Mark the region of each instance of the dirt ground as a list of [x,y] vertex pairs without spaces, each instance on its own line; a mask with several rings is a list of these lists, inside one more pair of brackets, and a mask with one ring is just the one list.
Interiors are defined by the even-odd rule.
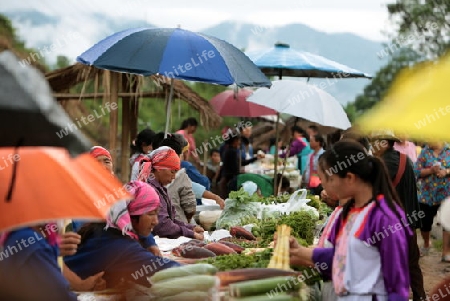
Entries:
[[[434,248],[432,243],[433,239],[432,238],[430,252],[428,256],[425,256],[420,259],[420,263],[422,271],[424,278],[424,286],[427,293],[428,293],[441,281],[447,276],[447,278],[450,274],[450,263],[441,263],[441,257],[442,253]],[[436,237],[436,239],[442,239],[442,228],[436,224],[434,224],[432,232],[432,236]],[[418,231],[418,238],[419,246],[423,246],[423,243],[420,235]]]

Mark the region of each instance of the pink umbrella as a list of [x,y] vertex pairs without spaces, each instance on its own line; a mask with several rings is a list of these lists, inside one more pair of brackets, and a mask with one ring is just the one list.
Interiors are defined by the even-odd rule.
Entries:
[[266,115],[276,115],[277,113],[275,110],[253,103],[247,101],[247,97],[248,97],[254,92],[247,89],[241,89],[236,93],[232,90],[227,90],[218,94],[212,98],[210,102],[214,110],[221,116],[246,117],[258,117]]

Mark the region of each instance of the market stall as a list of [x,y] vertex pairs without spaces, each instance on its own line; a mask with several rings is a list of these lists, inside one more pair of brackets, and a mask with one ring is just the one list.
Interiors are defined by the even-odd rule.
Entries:
[[[310,300],[311,294],[317,294],[316,284],[321,280],[320,273],[313,269],[291,268],[289,260],[289,236],[293,234],[303,246],[313,245],[317,231],[330,209],[314,196],[306,195],[306,191],[299,191],[292,195],[261,198],[255,194],[251,196],[242,189],[231,193],[223,211],[210,232],[206,233],[204,241],[181,237],[177,239],[167,239],[155,238],[165,257],[185,263],[182,267],[163,270],[148,278],[152,287],[138,291],[135,300],[267,300],[270,294],[276,300]],[[278,232],[278,242],[274,246],[273,237]],[[251,297],[255,299],[243,299]]]

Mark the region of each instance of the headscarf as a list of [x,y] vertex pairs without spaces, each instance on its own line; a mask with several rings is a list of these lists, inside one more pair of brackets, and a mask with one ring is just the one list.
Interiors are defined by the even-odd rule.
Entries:
[[107,219],[107,224],[106,228],[110,227],[121,230],[123,235],[128,235],[134,239],[138,239],[138,234],[134,232],[131,221],[131,216],[138,216],[159,208],[160,201],[159,196],[152,186],[144,182],[138,181],[132,181],[126,185],[128,192],[133,196],[133,200],[122,200],[111,206]]
[[105,156],[112,160],[112,157],[109,151],[106,149],[100,146],[95,146],[91,148],[90,153],[94,158],[96,158],[100,156]]
[[175,151],[171,148],[167,146],[162,146],[151,152],[148,157],[144,157],[140,162],[141,167],[139,175],[137,180],[146,182],[152,172],[153,169],[158,170],[166,169],[178,171],[180,168],[180,158]]

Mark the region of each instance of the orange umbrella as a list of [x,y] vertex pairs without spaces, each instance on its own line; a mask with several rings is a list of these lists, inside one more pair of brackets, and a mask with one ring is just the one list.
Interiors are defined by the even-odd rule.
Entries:
[[20,148],[0,148],[0,232],[12,228],[33,224],[57,220],[74,218],[79,219],[104,219],[110,206],[120,199],[131,198],[123,185],[100,164],[88,154],[84,154],[72,159],[66,149],[53,147],[22,147]]

